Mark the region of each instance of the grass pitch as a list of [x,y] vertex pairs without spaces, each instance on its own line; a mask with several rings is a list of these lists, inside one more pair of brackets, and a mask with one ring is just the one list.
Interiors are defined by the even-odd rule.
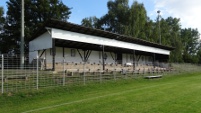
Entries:
[[177,113],[200,113],[201,111],[201,73],[190,73],[175,75],[166,75],[161,78],[157,79],[149,80],[141,78],[126,80],[111,81],[100,83],[92,83],[85,85],[59,87],[55,88],[45,89],[41,89],[37,91],[15,93],[15,94],[10,93],[4,94],[0,96],[0,112],[5,113],[14,113],[18,112],[33,113],[91,113],[151,113],[168,113],[172,112]]

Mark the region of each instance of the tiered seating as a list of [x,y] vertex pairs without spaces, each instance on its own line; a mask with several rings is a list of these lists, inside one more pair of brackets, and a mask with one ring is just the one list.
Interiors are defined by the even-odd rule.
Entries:
[[[103,72],[102,68],[103,68],[102,64],[98,63],[92,63],[88,62],[84,64],[83,62],[76,63],[74,62],[69,62],[64,64],[60,62],[55,64],[55,71],[61,72],[63,71],[72,73],[71,75],[73,75],[73,73],[97,73]],[[135,70],[133,70],[133,66],[129,66],[125,65],[110,63],[106,63],[105,66],[105,72],[110,73],[117,72],[122,73],[122,72],[138,74],[143,74],[150,73],[148,74],[155,73],[162,73],[166,71],[168,71],[168,69],[159,67],[155,67],[155,68],[151,65],[139,65],[135,66]],[[48,69],[52,67],[52,64],[47,64],[46,67]]]

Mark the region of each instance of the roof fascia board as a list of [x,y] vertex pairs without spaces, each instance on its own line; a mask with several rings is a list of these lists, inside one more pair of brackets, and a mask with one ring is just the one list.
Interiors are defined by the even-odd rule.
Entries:
[[50,35],[53,35],[51,34],[52,32],[52,28],[48,27],[45,27],[45,28]]

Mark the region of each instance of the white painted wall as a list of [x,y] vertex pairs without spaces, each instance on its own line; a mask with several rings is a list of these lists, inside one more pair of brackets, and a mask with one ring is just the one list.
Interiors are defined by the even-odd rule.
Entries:
[[[65,60],[66,62],[70,62],[79,63],[83,62],[81,58],[79,53],[78,53],[77,49],[71,48],[64,48]],[[88,62],[93,63],[102,63],[102,52],[96,51],[92,51],[91,54],[88,59]],[[56,51],[55,62],[62,62],[63,60],[62,61],[63,57],[63,48],[61,47],[56,47]],[[108,55],[107,56],[106,62],[109,63],[114,63],[114,59],[113,61],[111,54],[108,52],[104,52]],[[71,56],[71,49],[74,49],[75,51],[75,56]],[[80,52],[83,57],[84,51],[80,49],[79,49]],[[113,55],[114,57],[114,53],[112,53]],[[100,53],[100,57],[99,55]]]
[[[46,60],[47,66],[48,64],[47,68],[50,69],[52,68],[52,49],[46,49],[46,50],[42,55],[43,50],[30,52],[29,56],[30,55],[31,56],[29,60],[30,64],[34,58],[35,59],[38,56],[36,55],[42,56],[39,58],[45,58]],[[74,49],[72,48],[64,48],[65,60],[65,62],[70,63],[78,63],[78,64],[82,63],[82,60],[79,54],[75,48],[75,56],[71,56],[71,49]],[[88,62],[92,64],[94,63],[98,64],[102,64],[102,51],[92,51],[90,56],[89,57]],[[56,50],[55,63],[63,63],[63,48],[61,47],[56,47]],[[131,54],[124,54],[126,53],[122,54],[122,64],[125,65],[127,63],[133,63],[133,55]],[[138,63],[136,61],[136,65],[145,65],[149,62],[151,65],[152,63],[152,58],[149,58],[149,56],[141,56],[141,57]],[[115,53],[105,52],[107,54],[107,58],[105,62],[106,63],[108,64],[115,63],[115,62],[112,57],[113,56],[115,59]],[[82,55],[84,54],[84,51],[80,49],[79,50]],[[137,58],[140,56],[134,56]],[[112,53],[112,56],[111,55]]]
[[[76,49],[72,48],[64,48],[65,61],[71,63],[69,62],[79,63],[83,62],[79,54]],[[52,63],[52,54],[51,49],[46,49],[46,50],[42,55],[43,50],[30,52],[29,51],[30,55],[29,53],[30,60],[29,62],[31,63],[33,59],[37,57],[37,55],[42,56],[39,58],[45,58],[47,63]],[[92,51],[91,54],[88,59],[88,62],[93,63],[102,63],[102,52],[100,51]],[[63,61],[63,48],[61,47],[56,47],[56,51],[55,60],[56,63],[62,63]],[[105,62],[105,63],[109,63],[110,64],[115,62],[112,57],[111,55],[112,53],[113,57],[115,57],[115,53],[105,52],[107,54],[107,58]],[[71,56],[71,49],[74,49],[75,51],[75,56]],[[84,51],[80,49],[79,50],[82,55],[84,54]]]
[[38,52],[39,51],[31,51],[33,52],[29,52],[29,63],[30,63],[35,59],[37,58]]
[[41,35],[35,39],[29,42],[29,52],[38,51],[36,50],[41,50],[45,49],[52,48],[52,40],[51,35],[47,32],[45,32],[45,33]]
[[[134,57],[136,58],[136,64],[143,65],[145,65],[150,64],[148,65],[152,64],[153,58],[154,57],[148,56],[141,56],[138,62],[137,61],[139,57],[139,55],[135,55]],[[122,64],[131,63],[133,63],[133,54],[123,54],[122,57]]]
[[125,54],[125,52],[122,56],[122,63],[124,64],[129,63],[133,63],[133,54]]
[[146,46],[144,45],[136,44],[125,42],[115,40],[101,37],[88,35],[83,34],[79,33],[72,32],[58,29],[52,28],[52,38],[68,40],[87,43],[93,44],[104,45],[108,46],[115,47],[123,48],[136,50],[148,52],[161,54],[168,55],[170,54],[170,51],[168,50],[166,50],[154,47]]
[[[37,57],[38,54],[40,57],[42,50],[47,49],[49,49],[45,52],[49,52],[47,51],[51,49],[48,48],[52,48],[52,40],[51,35],[47,32],[45,32],[45,33],[41,35],[35,39],[29,42],[29,63],[31,63],[33,59]],[[44,56],[46,54],[43,54],[42,58],[43,57],[43,58],[46,56]],[[52,56],[47,56],[50,57]]]
[[[112,63],[114,64],[115,63],[115,53],[112,52],[110,53],[110,52],[105,52],[107,54],[107,58],[106,61],[105,61],[106,63],[111,64]],[[111,55],[113,55],[111,56]],[[113,58],[112,57],[113,56]],[[102,58],[102,57],[101,57]],[[114,59],[113,58],[114,58]]]
[[46,49],[45,54],[44,52],[42,56],[41,55],[43,51],[42,50],[39,52],[39,56],[41,56],[40,58],[45,58],[46,60],[46,62],[51,63],[52,63],[52,56],[51,52],[52,54],[51,50],[53,49]]

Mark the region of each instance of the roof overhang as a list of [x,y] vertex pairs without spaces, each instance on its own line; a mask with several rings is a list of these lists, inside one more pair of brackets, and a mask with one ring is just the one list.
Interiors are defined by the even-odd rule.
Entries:
[[[132,43],[121,41],[115,39],[111,39],[98,36],[89,35],[73,32],[59,29],[53,28],[51,30],[51,35],[53,39],[61,40],[66,41],[76,42],[85,43],[89,45],[104,46],[118,48],[126,49],[131,50],[143,51],[144,52],[154,53],[168,55],[170,54],[170,50],[168,50],[160,48],[150,46],[146,45],[136,44],[137,43]],[[76,43],[72,45],[76,46]]]

